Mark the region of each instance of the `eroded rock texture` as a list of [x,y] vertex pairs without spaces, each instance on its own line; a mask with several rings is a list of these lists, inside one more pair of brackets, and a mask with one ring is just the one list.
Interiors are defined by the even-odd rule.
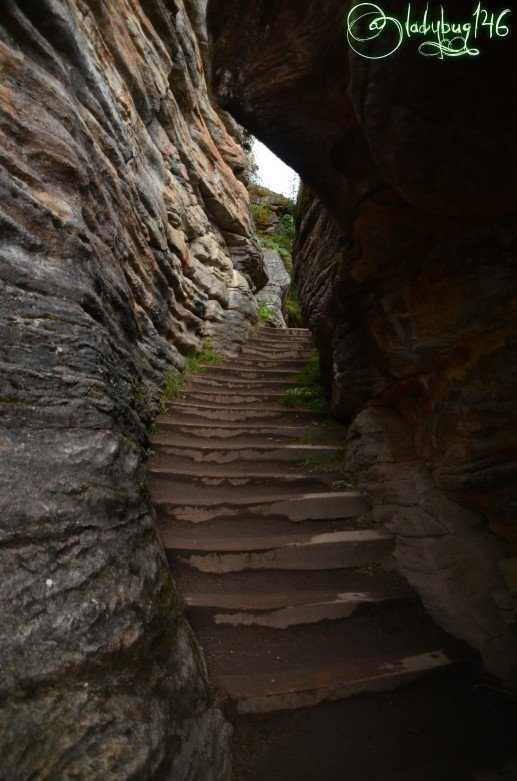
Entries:
[[5,779],[219,779],[228,777],[229,727],[213,705],[200,653],[181,615],[153,519],[142,464],[145,430],[168,370],[183,366],[185,352],[208,336],[224,345],[244,340],[257,319],[253,295],[265,281],[261,254],[255,239],[247,197],[245,156],[233,137],[234,122],[215,110],[208,96],[203,67],[206,45],[203,2],[172,0],[4,0],[0,17],[1,359],[1,510],[0,651],[1,679],[0,778]]
[[[483,57],[443,61],[420,57],[415,46],[406,46],[389,59],[371,62],[350,53],[342,27],[351,3],[335,0],[323,3],[312,0],[209,0],[209,26],[214,39],[213,82],[220,104],[299,172],[308,186],[300,198],[296,272],[303,308],[322,357],[322,369],[332,384],[333,409],[342,420],[354,422],[350,431],[349,468],[373,497],[376,516],[397,534],[397,564],[419,590],[427,607],[441,624],[480,650],[490,671],[508,678],[516,676],[515,605],[500,575],[513,571],[508,558],[516,549],[515,505],[510,497],[515,475],[511,425],[515,410],[515,354],[514,345],[517,165],[515,93],[517,75],[514,40],[483,40]],[[450,12],[460,19],[472,13],[471,4],[459,1]],[[393,2],[389,8],[403,17],[408,4]],[[426,3],[415,3],[414,13],[425,10]]]

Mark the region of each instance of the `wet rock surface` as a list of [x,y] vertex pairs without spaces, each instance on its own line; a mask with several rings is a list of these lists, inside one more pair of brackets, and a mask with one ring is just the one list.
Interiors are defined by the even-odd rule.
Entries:
[[[515,209],[517,186],[514,137],[517,115],[507,96],[515,87],[515,51],[510,39],[486,43],[482,58],[444,62],[421,57],[410,45],[386,60],[370,62],[350,54],[342,28],[350,2],[280,2],[209,0],[209,27],[213,40],[213,85],[221,105],[300,173],[307,186],[299,201],[295,267],[302,307],[322,359],[322,370],[332,385],[333,409],[343,421],[359,420],[351,433],[365,442],[349,447],[349,467],[365,487],[378,467],[378,449],[387,450],[391,473],[379,471],[373,497],[379,509],[379,523],[388,523],[382,507],[390,505],[394,531],[399,535],[399,562],[436,620],[483,652],[488,670],[515,680],[515,627],[510,624],[509,592],[497,566],[517,544],[511,499],[515,456],[509,422],[515,415],[514,276],[511,271],[516,252]],[[417,505],[430,490],[434,493],[432,528],[441,527],[439,545],[417,539],[426,536],[427,520],[418,510],[409,521],[405,503],[409,495]],[[420,475],[420,488],[395,491],[392,484],[404,485],[408,460]],[[409,452],[399,448],[394,418],[407,433]],[[448,578],[444,558],[466,578]],[[469,17],[471,6],[460,1],[454,15]],[[418,563],[425,561],[426,578],[417,573]]]
[[146,431],[168,370],[184,366],[184,354],[207,337],[227,347],[245,340],[256,321],[254,294],[265,281],[261,252],[255,239],[246,191],[246,162],[231,120],[215,110],[208,95],[203,67],[206,48],[203,2],[113,2],[51,0],[10,2],[3,3],[0,24],[1,347],[0,406],[1,605],[1,778],[9,779],[228,778],[230,728],[213,704],[200,652],[181,614],[151,510],[142,459],[147,443]]

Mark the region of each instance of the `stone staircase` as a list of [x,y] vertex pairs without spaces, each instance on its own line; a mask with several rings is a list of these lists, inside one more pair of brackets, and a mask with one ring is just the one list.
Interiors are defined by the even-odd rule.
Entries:
[[393,689],[422,675],[450,666],[459,652],[454,641],[431,623],[408,584],[382,566],[391,560],[393,538],[371,526],[368,502],[361,493],[343,486],[342,475],[335,469],[343,452],[344,430],[325,414],[306,410],[290,410],[281,403],[285,391],[293,385],[293,376],[304,368],[312,350],[308,331],[260,329],[237,357],[194,378],[179,400],[158,421],[160,431],[151,437],[154,454],[148,464],[152,498],[156,509],[159,529],[184,607],[205,654],[213,687],[220,702],[229,704],[229,713],[262,713],[302,708],[360,693]]

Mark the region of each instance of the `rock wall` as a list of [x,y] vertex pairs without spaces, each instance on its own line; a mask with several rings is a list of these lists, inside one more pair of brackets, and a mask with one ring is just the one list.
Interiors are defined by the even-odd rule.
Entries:
[[284,316],[284,309],[285,301],[291,285],[291,278],[286,270],[281,257],[275,250],[264,249],[264,259],[268,277],[268,284],[256,295],[258,304],[262,303],[267,306],[267,324],[272,327],[277,328],[288,328]]
[[[397,566],[419,590],[426,606],[439,623],[480,650],[490,672],[516,681],[515,555],[517,544],[514,501],[515,457],[510,421],[515,418],[515,286],[517,161],[515,105],[509,98],[517,86],[514,40],[483,40],[483,57],[442,61],[420,57],[415,46],[407,46],[388,59],[368,61],[350,53],[343,24],[351,3],[337,0],[322,3],[311,0],[209,0],[209,29],[213,38],[213,86],[221,105],[300,173],[307,186],[300,196],[295,270],[304,313],[320,350],[322,371],[332,385],[332,405],[337,416],[351,424],[347,464],[363,488],[371,492],[376,518],[397,534]],[[454,5],[454,18],[470,17],[472,5],[462,0]],[[394,1],[389,8],[403,16],[407,4]],[[425,11],[426,3],[416,3],[413,12]]]
[[182,368],[185,353],[207,337],[225,348],[245,339],[257,320],[254,294],[266,280],[247,199],[246,162],[233,120],[213,107],[207,91],[204,67],[207,53],[204,2],[171,0],[4,0],[0,17],[0,317],[2,337],[0,348],[0,502],[2,519],[0,537],[1,778],[10,781],[25,779],[227,779],[230,729],[212,701],[201,656],[181,613],[155,527],[142,464],[147,429],[168,370]]

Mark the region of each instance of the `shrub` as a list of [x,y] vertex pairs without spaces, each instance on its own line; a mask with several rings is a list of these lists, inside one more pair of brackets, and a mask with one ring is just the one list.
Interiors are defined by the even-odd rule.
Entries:
[[274,319],[276,315],[276,311],[274,307],[264,300],[258,300],[257,304],[258,306],[258,311],[259,315],[262,320],[266,324],[270,322]]

